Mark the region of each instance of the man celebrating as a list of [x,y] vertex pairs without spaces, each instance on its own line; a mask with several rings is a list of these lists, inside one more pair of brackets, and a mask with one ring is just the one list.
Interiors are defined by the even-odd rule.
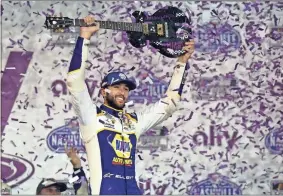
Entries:
[[[135,156],[136,146],[139,136],[144,132],[157,125],[170,117],[177,108],[183,88],[186,68],[186,64],[194,49],[194,42],[188,42],[184,48],[188,53],[178,58],[170,84],[166,93],[166,97],[162,99],[138,113],[128,113],[123,110],[128,98],[130,91],[136,89],[136,84],[132,81],[122,72],[113,72],[106,75],[101,84],[101,93],[104,99],[104,104],[99,107],[92,103],[85,81],[85,70],[88,53],[88,46],[91,36],[100,29],[97,22],[96,26],[88,27],[81,27],[79,35],[74,51],[70,65],[67,80],[67,85],[71,94],[73,106],[79,120],[81,137],[85,144],[90,172],[90,178],[91,194],[95,195],[99,194],[114,195],[120,194],[127,195],[141,194],[135,178]],[[95,23],[94,17],[89,16],[83,19],[86,24],[90,25]]]

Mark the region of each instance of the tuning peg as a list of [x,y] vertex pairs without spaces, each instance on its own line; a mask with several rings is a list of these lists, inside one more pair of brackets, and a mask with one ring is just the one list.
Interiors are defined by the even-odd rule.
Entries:
[[64,33],[64,29],[62,28],[57,28],[53,31],[56,33]]
[[56,33],[60,33],[59,30],[60,29],[54,29],[55,34]]

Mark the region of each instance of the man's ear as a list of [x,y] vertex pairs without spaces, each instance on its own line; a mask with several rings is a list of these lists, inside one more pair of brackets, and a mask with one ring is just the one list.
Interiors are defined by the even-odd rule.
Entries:
[[106,94],[105,89],[106,88],[101,88],[100,91],[100,93],[102,96],[104,98]]

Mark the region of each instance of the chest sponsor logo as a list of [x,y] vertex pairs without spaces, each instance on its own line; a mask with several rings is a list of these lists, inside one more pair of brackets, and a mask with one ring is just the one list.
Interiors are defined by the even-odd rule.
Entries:
[[122,135],[118,134],[116,134],[111,144],[111,145],[114,150],[116,154],[116,157],[113,158],[112,163],[112,164],[117,165],[122,165],[131,166],[132,164],[132,160],[130,159],[132,147],[133,147],[129,138],[130,137],[122,137]]
[[213,173],[208,175],[208,178],[193,185],[189,192],[190,195],[242,195],[242,191],[239,185],[236,184],[230,181],[228,177],[222,175],[217,173]]
[[116,120],[114,118],[110,117],[107,116],[109,115],[105,116],[104,116],[100,119],[99,120],[100,124],[101,122],[105,128],[108,128],[115,129],[115,124]]

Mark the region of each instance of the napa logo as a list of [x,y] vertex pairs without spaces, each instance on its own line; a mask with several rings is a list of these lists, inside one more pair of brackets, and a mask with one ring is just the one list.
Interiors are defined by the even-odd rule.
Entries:
[[242,195],[242,191],[239,185],[236,184],[230,181],[229,178],[218,173],[213,173],[208,175],[208,178],[193,185],[189,191],[189,195]]
[[168,87],[168,83],[164,82],[162,78],[159,78],[155,76],[149,71],[143,69],[138,72],[136,79],[136,81],[134,77],[132,80],[135,80],[137,84],[138,88],[137,90],[131,92],[129,99],[134,101],[136,103],[154,103],[164,96],[166,91]]
[[56,153],[65,153],[65,146],[75,147],[80,153],[85,152],[85,148],[84,147],[83,142],[80,137],[78,120],[74,119],[70,119],[72,120],[67,119],[65,125],[57,128],[51,131],[48,135],[46,140],[48,148],[52,151]]
[[118,134],[116,134],[112,142],[112,146],[117,156],[121,158],[130,158],[131,151],[132,147],[131,141],[130,141],[129,137],[124,137],[123,139],[122,135]]
[[275,129],[271,131],[270,132],[266,137],[265,140],[265,144],[266,148],[271,152],[269,153],[276,154],[282,154],[283,152],[283,128],[278,128],[280,129]]
[[200,52],[217,53],[221,53],[234,51],[240,47],[241,43],[241,34],[230,25],[226,23],[222,24],[218,23],[210,22],[201,26],[198,29],[194,34],[197,40],[195,44],[195,50]]
[[119,134],[116,134],[111,144],[111,145],[115,152],[117,157],[114,157],[112,161],[112,164],[117,165],[121,165],[130,166],[133,164],[131,159],[129,159],[131,155],[132,145],[130,140],[129,137],[123,136]]

